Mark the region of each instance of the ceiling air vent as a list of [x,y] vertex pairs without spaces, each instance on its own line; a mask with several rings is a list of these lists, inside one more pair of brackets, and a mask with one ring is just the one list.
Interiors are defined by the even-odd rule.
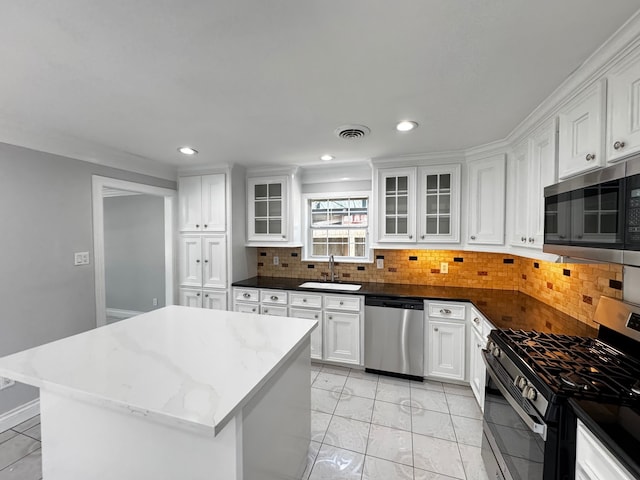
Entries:
[[368,127],[361,125],[344,125],[335,130],[335,132],[338,137],[349,140],[354,139],[362,138],[370,133],[370,129]]

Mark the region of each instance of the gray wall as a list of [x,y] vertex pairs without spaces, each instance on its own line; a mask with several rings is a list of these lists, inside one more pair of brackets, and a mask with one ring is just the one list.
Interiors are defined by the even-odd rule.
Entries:
[[[175,189],[175,182],[134,173],[0,143],[0,302],[0,356],[6,355],[94,328],[96,324],[92,227],[91,184],[93,174]],[[37,389],[18,384],[0,392],[0,415],[37,397]],[[73,252],[90,251],[91,265],[73,267]]]
[[[110,308],[145,312],[165,306],[164,198],[151,195],[130,195],[104,198],[104,231],[106,286],[106,307]],[[157,306],[153,306],[152,298],[157,298]]]

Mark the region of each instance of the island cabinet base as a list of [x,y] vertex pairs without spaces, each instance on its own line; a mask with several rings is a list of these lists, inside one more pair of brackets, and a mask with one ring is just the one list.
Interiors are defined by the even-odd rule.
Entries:
[[300,479],[305,468],[310,437],[310,351],[308,339],[267,382],[248,401],[217,435],[178,425],[172,426],[169,419],[159,420],[125,408],[69,396],[42,388],[40,393],[44,480],[173,480],[181,478],[192,480],[266,480]]

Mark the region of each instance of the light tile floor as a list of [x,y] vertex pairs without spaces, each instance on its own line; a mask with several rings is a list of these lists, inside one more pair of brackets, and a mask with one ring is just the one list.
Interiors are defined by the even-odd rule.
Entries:
[[[453,478],[465,480],[488,480],[480,455],[480,446],[482,434],[481,413],[469,388],[429,381],[421,384],[367,373],[359,370],[316,364],[312,364],[311,378],[312,386],[311,402],[312,406],[311,442],[308,458],[308,466],[302,480],[449,480]],[[38,480],[42,479],[40,430],[39,417],[35,417],[11,429],[0,433],[0,480]]]
[[488,480],[480,454],[482,431],[481,412],[469,387],[429,381],[419,383],[366,373],[360,370],[316,364],[312,364],[311,378],[312,438],[307,468],[302,480],[338,480],[343,479],[372,480]]

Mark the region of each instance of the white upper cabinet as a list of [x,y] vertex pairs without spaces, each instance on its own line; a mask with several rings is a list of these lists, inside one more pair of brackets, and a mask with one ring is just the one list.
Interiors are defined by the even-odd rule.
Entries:
[[624,60],[613,68],[608,77],[608,115],[606,143],[607,161],[613,162],[632,154],[640,151],[640,53]]
[[179,227],[181,231],[194,231],[214,232],[226,230],[226,205],[225,174],[212,174],[212,175],[180,177],[178,181],[179,209]]
[[295,175],[277,175],[271,176],[247,177],[247,246],[300,246],[300,200],[299,182]]
[[459,242],[460,180],[460,165],[450,165],[448,166],[431,166],[418,168],[418,199],[419,233],[418,242]]
[[416,167],[402,168],[381,169],[378,174],[379,222],[378,226],[379,242],[416,242],[416,229],[415,225],[416,211],[415,207],[416,197]]
[[558,178],[563,179],[588,171],[600,168],[604,165],[604,150],[603,146],[605,85],[604,81],[598,81],[582,92],[560,109],[559,116],[559,139]]
[[450,243],[459,242],[460,206],[460,172],[461,168],[459,164],[393,168],[382,168],[377,171],[378,219],[378,243]]
[[544,187],[556,182],[557,133],[555,119],[545,123],[530,137],[516,146],[513,151],[513,155],[510,161],[511,178],[512,216],[512,222],[511,245],[542,249],[544,231]]
[[501,154],[469,163],[468,168],[469,185],[468,192],[468,244],[504,244],[505,190],[505,155]]

